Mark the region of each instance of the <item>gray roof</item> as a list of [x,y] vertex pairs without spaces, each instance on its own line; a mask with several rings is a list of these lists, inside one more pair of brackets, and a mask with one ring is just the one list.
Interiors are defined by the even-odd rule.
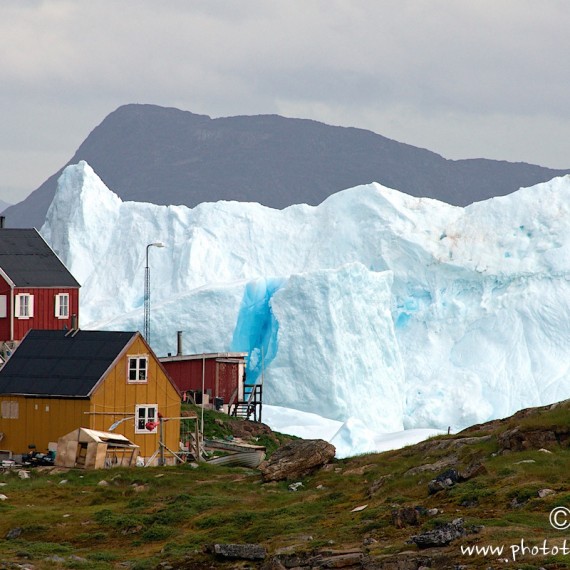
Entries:
[[77,398],[87,398],[108,369],[138,333],[132,332],[96,331],[30,330],[19,346],[0,371],[0,394]]
[[1,228],[0,233],[0,267],[16,287],[50,287],[75,288],[81,286],[41,236],[36,229],[13,229]]

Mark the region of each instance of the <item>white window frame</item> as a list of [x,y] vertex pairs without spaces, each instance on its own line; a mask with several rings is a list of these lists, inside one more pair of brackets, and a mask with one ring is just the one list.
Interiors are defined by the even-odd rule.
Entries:
[[[128,355],[127,362],[127,383],[147,383],[149,374],[148,369],[149,359],[147,354],[142,354],[140,355]],[[134,372],[134,378],[131,378],[131,372]],[[144,362],[144,366],[140,365]]]
[[59,319],[69,319],[69,293],[60,293],[55,295],[55,317]]
[[157,434],[157,426],[152,430],[146,429],[146,424],[150,421],[154,422],[158,421],[158,405],[156,404],[135,405],[135,434]]
[[3,400],[0,405],[0,417],[3,419],[19,419],[19,402],[17,401]]
[[19,319],[28,319],[34,316],[34,295],[27,293],[22,293],[15,295],[15,317]]

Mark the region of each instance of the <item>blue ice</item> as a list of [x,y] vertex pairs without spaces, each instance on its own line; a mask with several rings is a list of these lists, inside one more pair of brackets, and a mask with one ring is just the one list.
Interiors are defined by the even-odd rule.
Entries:
[[261,278],[247,284],[245,290],[233,335],[231,346],[231,351],[247,352],[247,382],[251,384],[256,383],[260,377],[263,369],[267,367],[276,356],[278,347],[277,339],[278,323],[273,314],[271,307],[271,299],[277,290],[279,290],[286,280],[277,278]]

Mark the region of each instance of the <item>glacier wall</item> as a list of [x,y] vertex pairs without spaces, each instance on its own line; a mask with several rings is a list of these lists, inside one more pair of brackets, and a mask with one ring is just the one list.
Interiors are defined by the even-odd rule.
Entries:
[[318,206],[296,205],[280,211],[253,204],[226,202],[202,204],[194,208],[123,202],[110,191],[85,162],[66,168],[41,232],[81,283],[81,327],[131,330],[142,328],[145,244],[162,240],[166,249],[151,248],[151,345],[160,356],[176,349],[176,330],[184,330],[184,352],[247,350],[250,354],[250,378],[263,376],[267,403],[295,408],[383,432],[419,427],[458,428],[511,413],[523,407],[544,404],[570,397],[568,346],[570,342],[570,176],[460,209],[431,199],[418,199],[373,183],[337,193]]

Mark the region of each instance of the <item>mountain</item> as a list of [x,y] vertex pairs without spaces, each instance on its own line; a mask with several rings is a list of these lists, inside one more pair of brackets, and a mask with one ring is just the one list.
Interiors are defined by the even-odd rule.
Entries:
[[2,200],[0,200],[0,213],[2,212],[11,206],[11,204],[6,202]]
[[201,204],[194,208],[126,202],[108,189],[85,161],[64,170],[42,234],[82,285],[81,327],[111,330],[142,329],[145,246],[161,240],[166,247],[149,249],[151,276],[151,345],[160,356],[176,349],[177,331],[183,331],[185,353],[248,351],[248,380],[264,380],[264,402],[313,413],[345,423],[334,440],[337,448],[352,454],[376,449],[377,434],[419,428],[457,429],[510,414],[524,407],[548,404],[570,397],[570,370],[567,357],[570,335],[570,175],[462,208],[429,199],[419,199],[374,183],[335,193],[318,206],[296,205],[278,211],[255,203],[223,202]]
[[[215,119],[172,108],[133,104],[120,107],[109,115],[93,130],[68,163],[73,165],[84,159],[94,168],[105,183],[122,199],[159,204],[181,204],[192,207],[200,203],[227,200],[254,202],[280,209],[298,203],[317,205],[335,192],[362,184],[376,182],[418,197],[430,197],[455,205],[463,205],[512,192],[569,172],[520,163],[478,159],[452,161],[430,151],[397,142],[367,130],[332,126],[310,120],[286,118],[274,115],[242,116]],[[41,227],[63,168],[47,180],[24,201],[6,210],[7,227]]]

